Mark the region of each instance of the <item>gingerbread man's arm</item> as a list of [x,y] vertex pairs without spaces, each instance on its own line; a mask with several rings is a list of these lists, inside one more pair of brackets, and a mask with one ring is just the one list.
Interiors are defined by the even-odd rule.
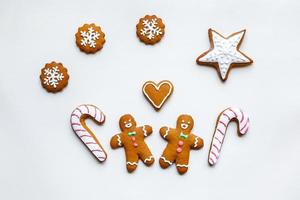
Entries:
[[122,147],[123,145],[121,137],[121,134],[116,134],[118,135],[114,135],[111,139],[110,144],[113,149],[115,149],[119,147]]
[[145,135],[143,136],[146,137],[152,134],[153,131],[151,126],[147,125],[146,125],[136,128],[143,133],[141,134]]
[[168,140],[169,139],[171,134],[174,133],[175,129],[170,128],[165,126],[166,127],[162,127],[159,132],[160,132],[161,137],[162,137],[166,140]]
[[203,139],[193,134],[190,134],[189,137],[189,142],[191,149],[199,149],[203,147],[204,145]]

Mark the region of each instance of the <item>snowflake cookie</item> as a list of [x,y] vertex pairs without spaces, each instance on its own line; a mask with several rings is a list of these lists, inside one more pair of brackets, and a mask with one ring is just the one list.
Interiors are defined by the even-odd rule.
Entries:
[[201,65],[207,65],[215,67],[218,71],[222,81],[226,81],[228,77],[229,72],[233,66],[234,67],[245,66],[250,64],[253,62],[251,58],[248,57],[243,53],[239,50],[240,46],[245,34],[246,30],[244,30],[234,33],[227,37],[223,36],[217,32],[211,29],[208,30],[210,45],[210,49],[202,54],[197,58],[196,62]]
[[160,41],[164,34],[165,25],[163,24],[162,19],[158,18],[157,16],[153,15],[152,16],[146,15],[145,17],[140,19],[138,24],[136,26],[136,33],[140,40],[146,44],[150,44],[152,45]]
[[41,81],[42,86],[49,92],[55,93],[60,91],[65,87],[67,86],[69,77],[67,70],[61,63],[51,62],[52,63],[47,63],[44,68],[41,69],[40,79]]
[[78,32],[75,35],[76,39],[76,43],[80,50],[86,53],[94,53],[101,49],[102,49],[103,46],[105,42],[105,34],[102,32],[100,27],[95,25],[94,23],[90,24],[85,24],[81,27],[78,28]]

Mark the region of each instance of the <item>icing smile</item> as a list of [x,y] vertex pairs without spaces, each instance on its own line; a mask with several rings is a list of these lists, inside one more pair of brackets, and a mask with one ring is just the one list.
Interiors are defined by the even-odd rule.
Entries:
[[186,129],[190,126],[189,125],[185,123],[181,123],[181,128],[185,130]]

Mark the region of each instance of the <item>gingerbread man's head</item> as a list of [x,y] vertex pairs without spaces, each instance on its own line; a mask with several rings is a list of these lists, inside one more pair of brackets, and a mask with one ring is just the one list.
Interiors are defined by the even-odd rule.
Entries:
[[119,123],[120,129],[123,131],[129,131],[133,130],[136,126],[136,122],[133,116],[129,114],[125,114],[127,115],[124,115],[120,118]]
[[177,120],[177,129],[179,129],[186,134],[190,133],[193,128],[194,124],[194,122],[193,118],[189,115],[180,115]]

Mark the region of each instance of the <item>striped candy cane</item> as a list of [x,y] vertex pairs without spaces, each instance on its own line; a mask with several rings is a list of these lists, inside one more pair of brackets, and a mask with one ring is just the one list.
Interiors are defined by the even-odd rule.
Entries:
[[211,166],[215,165],[220,155],[221,148],[223,143],[227,128],[228,124],[232,121],[236,121],[238,124],[238,133],[242,135],[246,134],[249,128],[249,119],[248,115],[238,108],[228,108],[225,110],[219,115],[215,129],[215,130],[210,148],[209,154],[208,161]]
[[72,112],[70,121],[71,123],[72,128],[77,135],[98,160],[101,162],[105,161],[107,157],[106,153],[96,137],[92,132],[86,125],[84,119],[88,118],[92,118],[96,123],[101,124],[105,121],[105,116],[100,109],[93,105],[84,105],[86,104],[78,106],[78,107]]

